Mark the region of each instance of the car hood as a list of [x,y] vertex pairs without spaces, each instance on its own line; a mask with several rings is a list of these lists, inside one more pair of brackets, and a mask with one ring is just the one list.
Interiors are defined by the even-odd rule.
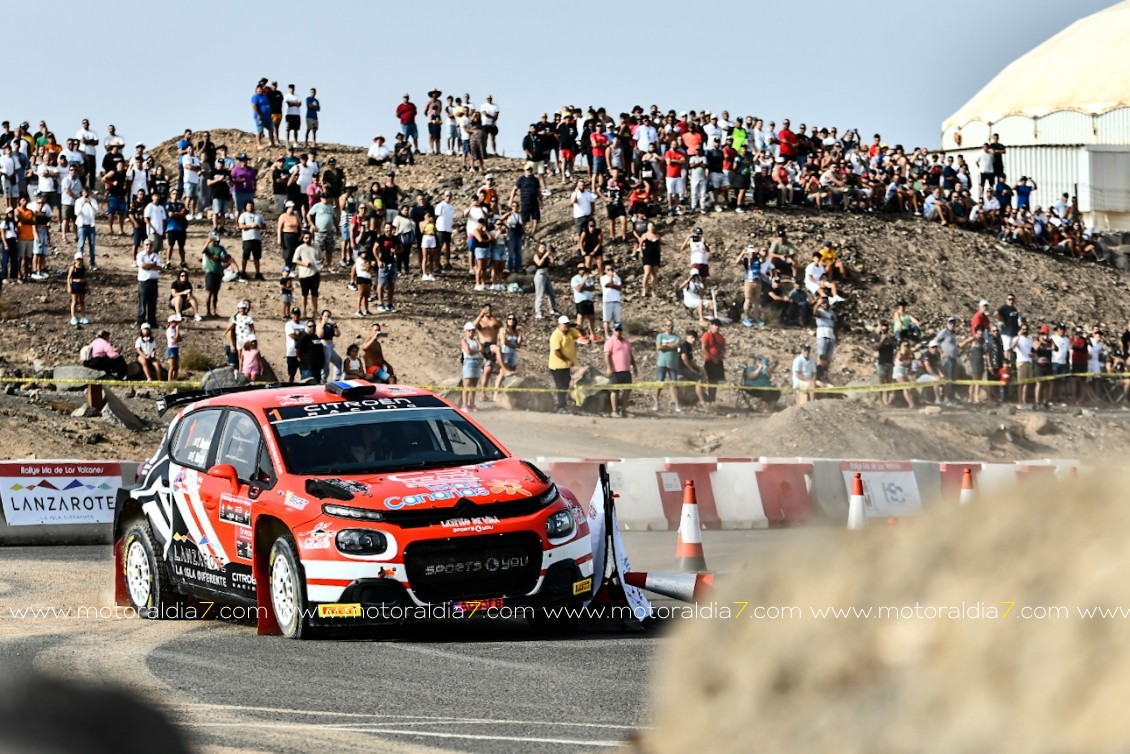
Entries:
[[519,501],[537,497],[549,488],[549,483],[543,482],[519,459],[509,458],[482,464],[426,470],[417,470],[344,477],[340,480],[355,496],[345,505],[369,507],[381,511],[420,510],[453,508],[462,498],[480,504]]

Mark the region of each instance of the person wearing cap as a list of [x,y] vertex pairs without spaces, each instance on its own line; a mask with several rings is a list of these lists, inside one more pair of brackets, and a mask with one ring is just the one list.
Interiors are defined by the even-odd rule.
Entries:
[[[633,374],[637,373],[637,367],[630,341],[623,336],[622,324],[618,322],[612,327],[612,334],[604,344],[604,358],[610,385],[628,385],[632,383]],[[623,418],[626,414],[631,395],[631,389],[610,391],[611,417]]]
[[306,127],[304,139],[304,147],[317,147],[317,133],[319,126],[321,107],[316,88],[309,89],[309,95],[305,100],[306,110],[305,123]]
[[945,402],[951,405],[955,400],[955,388],[952,383],[957,377],[959,350],[956,330],[958,322],[956,317],[950,316],[934,338],[938,345],[941,357],[941,374],[948,383],[944,388]]
[[395,114],[400,124],[400,133],[407,139],[411,140],[413,148],[419,154],[418,139],[418,130],[416,124],[417,109],[416,105],[411,102],[409,93],[404,93],[401,103],[397,106]]
[[322,382],[322,376],[325,363],[324,349],[316,333],[316,325],[312,320],[307,320],[302,323],[302,328],[295,341],[295,350],[299,366],[299,376],[304,384],[318,384]]
[[153,336],[151,324],[144,322],[139,325],[139,336],[135,342],[135,352],[137,356],[138,362],[147,381],[159,381],[163,379],[163,374],[160,360],[157,355],[157,342]]
[[136,321],[138,325],[144,322],[157,322],[156,316],[158,287],[158,281],[162,265],[160,255],[154,248],[153,242],[146,239],[136,257],[137,278],[138,284]]
[[169,382],[176,381],[179,377],[180,348],[182,341],[182,336],[180,330],[180,324],[183,318],[179,314],[173,313],[168,316],[166,331],[166,357],[168,361],[167,378]]
[[[1048,401],[1067,402],[1071,350],[1069,340],[1066,334],[1066,324],[1061,322],[1055,324],[1050,338],[1054,347],[1051,359],[1051,374],[1056,378],[1051,383],[1051,393]],[[1123,353],[1127,354],[1127,349],[1124,345]]]
[[378,134],[374,137],[372,145],[369,148],[367,154],[367,165],[372,166],[380,166],[386,164],[391,158],[392,154],[385,144],[386,140],[383,135]]
[[313,243],[314,235],[308,230],[301,232],[301,243],[296,249],[288,266],[297,272],[302,296],[302,313],[304,317],[310,310],[309,305],[311,298],[313,302],[313,311],[317,311],[320,285],[320,273],[324,263],[324,257],[319,249]]
[[206,300],[206,317],[219,317],[218,306],[218,298],[223,279],[225,268],[231,268],[234,275],[238,275],[238,265],[235,259],[231,257],[220,242],[220,235],[214,231],[209,237],[202,251],[202,263],[205,280]]
[[34,222],[35,238],[32,253],[32,271],[30,277],[34,280],[46,280],[49,276],[46,266],[46,258],[50,251],[50,222],[55,212],[47,202],[43,191],[35,191],[34,200],[26,207],[34,214]]
[[611,261],[603,267],[605,268],[599,278],[602,295],[602,317],[605,339],[611,337],[610,329],[620,324],[622,320],[621,304],[622,296],[622,279],[616,272],[615,267]]
[[254,204],[257,183],[258,170],[251,165],[249,155],[242,153],[237,156],[237,165],[231,169],[231,180],[236,210],[241,211],[249,202]]
[[970,333],[976,333],[978,326],[982,326],[982,333],[987,334],[990,323],[989,314],[990,302],[986,299],[980,299],[977,312],[972,316],[970,324]]
[[1007,350],[1013,354],[1016,364],[1017,394],[1017,407],[1022,409],[1028,407],[1028,400],[1030,383],[1035,374],[1034,367],[1034,356],[1035,340],[1030,334],[1030,328],[1027,322],[1022,322],[1019,326],[1019,333]]
[[549,349],[548,366],[556,391],[557,414],[570,413],[566,407],[566,398],[571,379],[571,368],[578,365],[576,346],[579,334],[575,324],[565,314],[557,318],[557,327],[549,337]]
[[463,329],[463,335],[460,342],[462,369],[461,376],[463,389],[461,395],[460,408],[467,411],[478,411],[475,402],[480,381],[483,376],[483,346],[478,339],[475,322],[466,322]]
[[[1040,325],[1033,349],[1034,376],[1037,380],[1050,378],[1052,374],[1052,359],[1057,347],[1051,338],[1049,325]],[[1050,399],[1055,383],[1048,381],[1036,382],[1035,389],[1035,404],[1037,408],[1043,406],[1050,407]]]
[[489,154],[497,155],[497,141],[498,127],[497,125],[500,113],[498,106],[493,101],[493,96],[488,94],[479,109],[482,120],[484,139]]
[[576,324],[578,328],[578,342],[585,344],[602,341],[595,331],[595,313],[594,294],[597,284],[591,273],[589,266],[582,262],[577,265],[577,272],[570,281],[576,312]]
[[817,379],[818,364],[811,356],[811,345],[804,342],[800,347],[800,351],[793,361],[792,366],[792,386],[797,392],[797,404],[801,405],[815,398],[815,394],[810,391],[818,387],[824,387],[823,383]]
[[255,336],[255,319],[250,315],[251,307],[250,301],[244,299],[237,303],[236,312],[229,318],[227,327],[224,333],[224,337],[226,341],[225,350],[229,365],[238,368],[240,361],[239,353],[248,338]]
[[86,316],[85,300],[87,292],[86,269],[83,260],[83,255],[81,251],[74,253],[72,265],[68,268],[67,277],[67,287],[70,294],[70,324],[73,326],[90,324],[90,320]]

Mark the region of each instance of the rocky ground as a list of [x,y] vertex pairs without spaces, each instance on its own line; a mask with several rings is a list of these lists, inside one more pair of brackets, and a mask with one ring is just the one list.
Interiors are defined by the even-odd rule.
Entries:
[[[624,317],[645,380],[654,372],[654,335],[665,317],[674,317],[680,330],[695,324],[674,290],[688,262],[677,248],[693,227],[700,224],[713,247],[712,274],[721,303],[741,295],[739,269],[732,259],[750,239],[767,243],[777,226],[786,227],[803,256],[828,239],[837,243],[854,273],[838,309],[841,327],[833,380],[840,384],[871,377],[870,329],[903,297],[928,331],[953,313],[967,320],[981,296],[1000,303],[1006,292],[1016,292],[1020,310],[1034,321],[1098,322],[1117,333],[1130,318],[1129,275],[1115,268],[1085,264],[1002,245],[986,237],[906,218],[793,210],[671,218],[658,221],[664,239],[661,299],[641,300],[638,267],[626,265]],[[1115,413],[1061,409],[1050,417],[1052,429],[1036,433],[1008,410],[948,409],[941,415],[901,410],[887,413],[867,399],[860,401],[829,400],[753,420],[744,410],[726,408],[721,415],[630,419],[622,423],[644,446],[675,451],[697,446],[722,454],[870,455],[875,457],[1072,454],[1099,457],[1126,446]],[[104,325],[124,352],[132,351],[136,287],[128,239],[114,238],[99,226],[99,272],[91,275],[88,303],[93,326],[70,327],[64,277],[21,286],[5,285],[0,301],[5,337],[0,343],[0,378],[46,377],[55,365],[78,362],[78,351]],[[389,337],[384,349],[404,381],[431,385],[457,375],[460,327],[490,300],[499,314],[515,312],[527,330],[521,373],[547,385],[544,363],[550,323],[534,321],[531,277],[513,276],[527,293],[474,293],[463,266],[432,284],[402,277],[397,303],[401,313],[381,318]],[[67,455],[136,457],[151,448],[156,434],[124,430],[98,417],[71,417],[82,393],[55,395],[45,380],[34,386],[10,384],[0,406],[10,422],[38,423],[53,440],[49,448],[9,432],[0,439],[0,455]],[[284,345],[276,281],[280,258],[271,233],[266,234],[264,254],[266,281],[224,285],[220,311],[229,314],[240,297],[251,300],[264,356],[281,365]],[[757,353],[770,356],[782,383],[798,343],[814,338],[812,330],[771,324],[764,328],[727,327],[730,375]],[[566,284],[576,262],[567,187],[552,179],[539,235],[563,251],[554,275],[560,309],[572,312]],[[460,208],[482,180],[460,169],[456,157],[426,157],[397,171],[397,182],[407,192],[423,191],[436,198],[443,188],[453,188]],[[342,331],[337,350],[360,340],[371,320],[353,319],[355,295],[346,288],[346,276],[335,273],[322,282],[322,305],[334,311]],[[224,319],[185,324],[185,355],[200,364],[222,365]],[[321,151],[322,162],[332,156],[363,189],[387,171],[364,166],[364,149],[330,144]],[[239,131],[212,130],[214,141],[252,154],[265,177],[273,152],[255,152],[252,137]],[[519,161],[493,157],[486,163],[505,199],[522,166]],[[141,418],[156,425],[151,389],[117,391]],[[194,282],[200,285],[199,254],[207,235],[206,223],[193,223],[189,233],[189,260]],[[522,412],[522,423],[534,431],[591,420]],[[49,260],[56,271],[69,265],[71,248],[56,237],[58,253]],[[582,347],[582,363],[601,369],[600,348]],[[172,140],[154,149],[162,163],[173,165]],[[628,246],[614,244],[611,258],[627,259]],[[268,180],[260,180],[260,199],[269,206]],[[650,414],[650,397],[635,404],[639,414]],[[239,240],[229,236],[225,243],[238,255]],[[159,284],[166,291],[169,272]]]

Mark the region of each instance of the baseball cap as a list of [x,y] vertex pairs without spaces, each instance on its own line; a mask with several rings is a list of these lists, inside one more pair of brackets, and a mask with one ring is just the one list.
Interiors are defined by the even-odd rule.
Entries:
[[939,346],[939,342],[936,340],[932,340],[928,343],[928,347],[930,348]]
[[802,343],[800,347],[801,350],[810,350],[810,344],[808,343]]
[[300,308],[296,306],[291,308],[291,314],[301,314],[301,308]]
[[218,241],[220,240],[220,234],[217,232],[212,232],[208,235],[211,240]]
[[289,200],[285,202],[284,206],[287,207],[296,207],[295,202]]
[[246,300],[241,300],[237,305],[237,309],[250,309],[250,302]]
[[168,316],[168,322],[178,322],[182,321],[182,317],[175,313]]
[[951,316],[946,319],[947,323],[956,323],[957,321],[956,317],[952,316]]
[[237,160],[240,161],[247,161],[250,159],[248,155],[246,153],[242,153],[237,156]]
[[152,329],[150,324],[148,323],[144,323],[140,325],[140,329],[143,330],[150,330]]
[[560,315],[557,320],[558,324],[567,324],[571,321],[568,316],[564,315]]
[[73,258],[76,260],[82,260],[84,255],[80,252],[76,252]]
[[1048,325],[1041,325],[1039,329],[1040,334],[1041,333],[1046,333],[1050,332]]
[[981,299],[979,303],[980,306],[985,306],[990,305],[990,302],[986,299]]
[[467,321],[469,322],[466,322],[463,328],[464,331],[470,330],[474,330],[477,328],[476,327],[473,322]]

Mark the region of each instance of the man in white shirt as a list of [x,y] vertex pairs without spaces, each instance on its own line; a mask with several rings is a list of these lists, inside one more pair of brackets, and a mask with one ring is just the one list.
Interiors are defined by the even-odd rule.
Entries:
[[638,154],[647,154],[650,144],[658,142],[658,133],[648,117],[644,116],[635,133],[636,145],[636,150]]
[[442,201],[435,206],[437,246],[442,259],[442,270],[451,270],[452,235],[455,219],[456,209],[452,202],[452,194],[451,190],[445,190]]
[[79,143],[84,157],[85,175],[90,182],[96,174],[96,159],[99,140],[95,132],[91,131],[89,120],[84,118],[81,122],[81,128],[76,132],[75,137]]
[[0,184],[8,209],[15,209],[19,195],[19,189],[17,173],[18,158],[13,155],[11,144],[5,144],[0,155]]
[[107,126],[107,133],[103,141],[104,148],[108,150],[114,146],[121,148],[124,148],[125,140],[117,133],[115,125],[111,124]]
[[832,304],[840,300],[837,294],[835,284],[825,278],[825,269],[821,261],[820,253],[813,253],[812,262],[805,269],[804,286],[811,295],[820,295],[824,292],[831,296]]
[[589,219],[592,218],[595,199],[595,195],[588,189],[587,184],[584,180],[579,180],[570,198],[572,209],[575,235],[579,236]]
[[489,154],[493,155],[497,155],[497,147],[496,138],[498,133],[497,122],[499,115],[499,108],[494,104],[492,95],[488,94],[480,108],[485,139]]
[[82,191],[83,184],[78,175],[78,166],[72,165],[64,167],[60,164],[60,170],[62,177],[60,184],[60,201],[62,210],[61,221],[64,241],[68,240],[67,231],[74,227],[75,214],[74,207],[75,203]]
[[99,210],[99,206],[96,200],[92,197],[88,188],[82,187],[79,198],[75,200],[74,210],[77,236],[77,250],[81,253],[85,244],[89,246],[89,265],[91,271],[97,271],[96,262],[96,222]]
[[[811,350],[808,342],[801,345],[800,353],[795,357],[792,366],[792,385],[794,389],[803,390],[810,390],[824,385],[817,378],[817,362],[811,358]],[[797,399],[798,405],[814,398],[814,394],[810,392],[797,392]]]
[[290,315],[284,326],[285,356],[287,367],[288,381],[293,382],[299,370],[299,364],[296,349],[296,339],[305,332],[305,324],[300,318],[302,309],[296,306],[291,308]]
[[385,145],[385,137],[378,135],[373,138],[373,144],[369,147],[367,157],[367,164],[370,166],[378,166],[387,162],[391,157],[391,152]]
[[[581,334],[577,339],[577,343],[586,344],[590,342],[603,342],[596,334],[594,326],[595,322],[594,295],[596,284],[591,275],[589,268],[582,262],[577,268],[577,274],[571,279],[570,284],[576,309],[577,326]],[[585,337],[586,327],[589,336]]]
[[181,165],[183,169],[185,202],[189,217],[193,217],[197,220],[201,219],[198,202],[200,194],[200,177],[202,168],[200,159],[195,155],[195,147],[190,145],[186,148],[186,152],[181,158]]
[[1015,353],[1016,365],[1016,378],[1019,383],[1018,388],[1018,408],[1026,407],[1030,385],[1025,382],[1034,379],[1033,354],[1034,340],[1030,335],[1029,324],[1021,323],[1019,334],[1011,346],[1009,350]]
[[1052,375],[1058,378],[1051,382],[1052,387],[1051,400],[1056,401],[1066,401],[1066,387],[1067,379],[1064,377],[1070,373],[1069,361],[1071,353],[1070,342],[1066,334],[1066,323],[1057,323],[1054,329],[1054,334],[1050,337],[1054,347],[1052,358]]
[[299,141],[299,133],[301,126],[301,110],[303,102],[302,98],[296,94],[296,88],[293,83],[288,86],[288,92],[285,98],[286,114],[286,143],[288,147],[292,145],[297,145]]
[[260,262],[262,254],[262,231],[265,226],[264,217],[255,211],[254,201],[249,201],[244,206],[237,222],[241,232],[242,248],[242,255],[241,278],[247,279],[247,268],[249,260],[253,260],[255,275],[254,279],[258,281],[264,281],[260,268]]
[[621,324],[621,296],[622,282],[620,276],[616,275],[612,262],[604,264],[604,273],[600,279],[602,295],[602,314],[603,326],[606,340],[612,337],[612,326]]
[[147,239],[143,244],[136,257],[138,288],[137,321],[138,326],[144,323],[156,321],[156,311],[158,291],[158,282],[161,266],[161,257],[153,248],[152,241]]
[[154,192],[150,197],[150,202],[146,206],[143,213],[145,218],[147,239],[151,242],[153,251],[159,257],[163,247],[167,214],[165,207],[160,202],[160,197]]

